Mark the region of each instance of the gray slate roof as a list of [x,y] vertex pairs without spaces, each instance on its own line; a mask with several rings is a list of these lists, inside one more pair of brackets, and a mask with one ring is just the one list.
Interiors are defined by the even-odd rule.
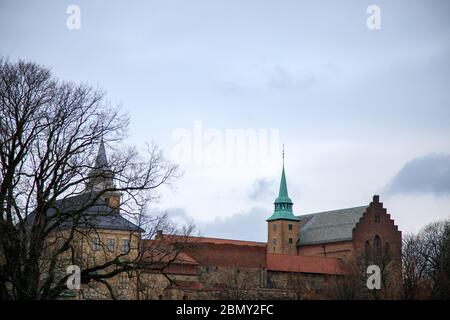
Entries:
[[308,245],[325,243],[352,240],[352,231],[355,226],[366,210],[368,206],[359,206],[361,207],[356,207],[316,213],[298,216],[301,220],[300,235],[298,245]]
[[[80,228],[91,228],[112,230],[133,231],[144,232],[140,227],[123,217],[118,211],[111,208],[102,199],[97,199],[95,202],[84,210],[80,220],[77,224]],[[91,203],[95,194],[93,193],[85,193],[55,201],[56,205],[59,209],[59,214],[63,215],[73,213],[87,204]],[[47,211],[47,216],[53,218],[57,218],[57,213],[56,209],[52,208]],[[61,228],[70,228],[73,222],[71,220],[67,220],[61,224]],[[31,225],[34,218],[34,212],[31,215],[27,217],[27,224]]]

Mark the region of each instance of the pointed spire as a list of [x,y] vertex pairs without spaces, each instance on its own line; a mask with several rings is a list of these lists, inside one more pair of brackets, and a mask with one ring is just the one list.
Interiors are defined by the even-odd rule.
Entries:
[[95,167],[91,169],[89,175],[90,177],[86,184],[86,190],[90,191],[95,190],[103,190],[106,188],[113,186],[114,182],[114,175],[109,166],[106,153],[104,141],[102,136],[100,143],[98,151],[96,156],[95,163]]
[[279,191],[279,194],[274,203],[275,207],[274,212],[271,217],[265,221],[280,220],[299,220],[299,218],[294,215],[292,209],[293,203],[291,199],[289,198],[288,193],[284,163],[285,152],[284,151],[284,144],[283,147],[283,153],[282,151],[283,163],[282,172]]
[[108,168],[108,164],[105,147],[104,141],[102,136],[99,148],[95,162],[95,167],[98,169],[106,169]]
[[288,195],[288,191],[287,186],[285,173],[284,162],[285,156],[284,145],[283,143],[282,156],[283,163],[282,168],[282,173],[279,191],[279,195],[275,202],[278,203],[280,203],[287,202],[292,204],[292,202]]
[[292,202],[288,195],[288,192],[286,178],[284,165],[283,164],[281,179],[280,183],[279,194],[276,200],[275,199],[275,203],[288,203],[292,204]]

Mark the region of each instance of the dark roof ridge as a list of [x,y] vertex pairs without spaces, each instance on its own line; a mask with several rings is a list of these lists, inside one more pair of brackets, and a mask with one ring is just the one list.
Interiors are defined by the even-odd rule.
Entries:
[[352,209],[354,209],[366,207],[366,208],[370,206],[368,205],[360,205],[362,206],[357,206],[344,208],[332,210],[322,211],[315,212],[313,213],[309,213],[301,215],[296,216],[298,217],[302,217],[314,215],[324,213],[329,213],[334,212],[347,210]]

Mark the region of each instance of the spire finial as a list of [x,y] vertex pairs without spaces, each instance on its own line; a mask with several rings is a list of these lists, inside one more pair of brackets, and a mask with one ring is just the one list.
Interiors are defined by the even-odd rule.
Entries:
[[282,152],[283,166],[284,167],[285,154],[284,145],[283,143],[282,148]]
[[105,142],[104,141],[104,125],[102,122],[101,127],[101,143]]

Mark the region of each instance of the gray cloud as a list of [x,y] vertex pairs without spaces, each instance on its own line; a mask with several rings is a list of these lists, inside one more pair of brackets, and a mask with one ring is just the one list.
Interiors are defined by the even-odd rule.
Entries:
[[433,153],[425,156],[416,158],[406,163],[393,179],[391,181],[386,188],[387,194],[410,193],[430,193],[438,195],[450,194],[450,154],[437,154]]
[[184,208],[171,208],[166,211],[168,218],[173,219],[187,219],[188,217],[186,212]]
[[257,241],[266,241],[267,223],[265,220],[270,216],[271,212],[266,209],[258,207],[255,207],[246,212],[237,213],[227,218],[217,218],[212,222],[201,224],[198,227],[202,235],[206,236],[222,238]]
[[[237,213],[229,217],[223,218],[216,218],[210,222],[204,222],[194,221],[197,230],[201,236],[254,241],[266,241],[267,224],[266,219],[270,216],[271,212],[267,209],[259,207],[252,207],[249,211]],[[189,220],[189,214],[182,208],[167,208],[168,216],[175,222],[179,222],[179,219]]]
[[261,178],[256,180],[255,180],[251,187],[251,189],[249,193],[249,198],[253,200],[264,200],[275,197],[275,191],[276,189],[275,180],[267,178]]

